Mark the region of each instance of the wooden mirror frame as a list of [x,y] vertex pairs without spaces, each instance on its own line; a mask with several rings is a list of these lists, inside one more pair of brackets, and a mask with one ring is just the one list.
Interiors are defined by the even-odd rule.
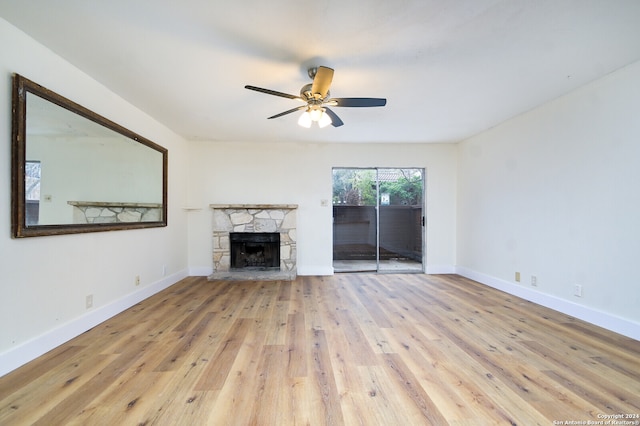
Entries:
[[[80,105],[17,74],[14,73],[12,95],[12,185],[11,216],[12,237],[16,238],[109,231],[158,227],[166,227],[167,223],[168,150],[161,146],[115,123]],[[162,157],[162,203],[160,209],[161,219],[157,221],[103,223],[46,224],[42,225],[27,225],[26,214],[25,174],[27,145],[26,125],[27,115],[27,92],[35,95],[102,126],[145,146],[161,153]]]

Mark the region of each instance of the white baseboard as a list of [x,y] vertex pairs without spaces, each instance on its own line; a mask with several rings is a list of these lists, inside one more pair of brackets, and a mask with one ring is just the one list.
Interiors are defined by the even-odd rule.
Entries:
[[214,271],[212,266],[208,267],[204,267],[200,266],[202,267],[189,267],[188,272],[189,276],[207,276],[212,275]]
[[425,269],[425,273],[428,274],[454,274],[456,273],[456,269],[454,266],[446,265],[427,265]]
[[510,282],[463,267],[458,266],[456,269],[457,274],[505,292],[513,295],[574,317],[606,329],[640,341],[640,324],[623,318],[560,298],[524,287],[516,285]]
[[297,275],[304,276],[328,276],[334,274],[334,270],[332,266],[318,266],[302,267],[298,264],[297,271]]
[[95,308],[74,319],[39,336],[31,339],[14,348],[0,354],[0,377],[38,357],[79,335],[147,298],[165,289],[188,276],[187,271],[185,270],[166,277],[106,305]]

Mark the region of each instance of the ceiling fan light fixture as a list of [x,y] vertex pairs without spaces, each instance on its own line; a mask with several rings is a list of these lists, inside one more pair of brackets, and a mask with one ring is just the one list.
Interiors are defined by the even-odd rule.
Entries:
[[332,124],[332,120],[330,116],[323,110],[319,120],[318,119],[318,124],[320,128],[323,128],[331,124]]
[[298,123],[301,127],[310,128],[313,122],[317,122],[319,127],[323,128],[333,123],[330,116],[326,113],[324,108],[313,107],[309,107],[299,118]]
[[310,108],[309,114],[312,121],[319,122],[323,113],[323,110],[320,108],[312,108],[311,110]]
[[300,117],[298,121],[299,125],[306,128],[310,128],[312,123],[312,118],[308,110],[307,109]]

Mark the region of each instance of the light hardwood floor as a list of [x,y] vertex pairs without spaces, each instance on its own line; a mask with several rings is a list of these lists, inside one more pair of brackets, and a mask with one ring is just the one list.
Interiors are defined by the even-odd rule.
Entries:
[[496,424],[546,425],[605,420],[606,415],[640,415],[640,343],[457,276],[346,274],[325,277],[298,277],[294,282],[209,282],[203,277],[191,277],[150,298],[0,379],[0,424],[5,425],[405,425],[473,425]]

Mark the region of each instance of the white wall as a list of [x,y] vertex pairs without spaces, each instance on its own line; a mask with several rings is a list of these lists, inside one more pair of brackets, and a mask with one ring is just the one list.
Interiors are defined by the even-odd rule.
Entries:
[[[455,263],[456,169],[457,149],[455,145],[412,144],[391,145],[379,144],[303,144],[285,143],[213,142],[190,142],[190,166],[189,205],[203,210],[190,212],[189,235],[189,264],[193,274],[209,274],[212,269],[212,213],[208,205],[216,203],[298,203],[298,275],[326,275],[332,273],[332,167],[413,167],[426,169],[427,235],[427,272],[453,272]],[[320,130],[315,128],[308,131],[340,131],[332,128]],[[329,200],[329,206],[321,206],[321,200]]]
[[[636,338],[640,338],[640,290],[635,266],[640,249],[640,61],[565,96],[505,123],[459,145],[458,223],[457,262],[461,273],[489,284]],[[574,296],[574,285],[582,285],[583,297]],[[521,283],[515,283],[515,271],[522,273]],[[531,285],[531,275],[537,276],[537,287]]]
[[[185,141],[93,80],[0,18],[0,138],[5,146],[0,151],[0,282],[0,375],[22,364],[181,278],[187,275],[187,215],[181,208],[187,184],[187,145]],[[10,232],[11,81],[13,73],[18,73],[112,120],[169,149],[169,227],[149,229],[59,236],[11,239]],[[85,309],[85,296],[93,294],[94,308]],[[135,275],[140,275],[141,283],[138,288],[134,284]],[[163,277],[163,268],[166,264],[167,272]]]

